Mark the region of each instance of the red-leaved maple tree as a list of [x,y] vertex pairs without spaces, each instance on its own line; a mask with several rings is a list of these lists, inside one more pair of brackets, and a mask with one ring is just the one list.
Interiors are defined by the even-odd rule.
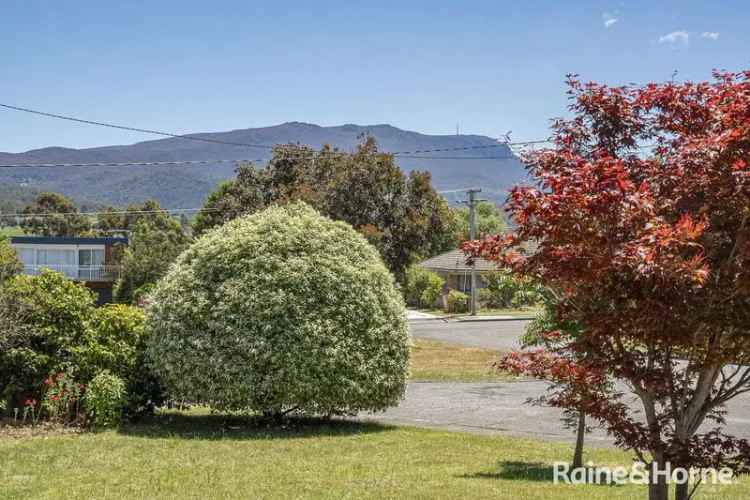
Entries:
[[[750,388],[750,105],[750,71],[739,73],[716,72],[711,82],[614,87],[568,79],[572,118],[553,122],[553,147],[524,156],[533,184],[514,188],[507,205],[516,226],[515,232],[466,243],[463,249],[470,255],[489,258],[521,275],[540,280],[556,295],[558,320],[580,326],[575,335],[551,331],[548,335],[558,335],[554,350],[517,353],[504,360],[504,366],[535,376],[550,377],[567,388],[548,402],[579,411],[600,422],[622,447],[632,450],[644,461],[662,471],[668,462],[673,467],[745,467],[750,456],[748,442],[723,434],[724,404]],[[662,478],[648,488],[650,499],[667,499],[670,487]],[[688,483],[675,486],[678,500],[690,497]]]

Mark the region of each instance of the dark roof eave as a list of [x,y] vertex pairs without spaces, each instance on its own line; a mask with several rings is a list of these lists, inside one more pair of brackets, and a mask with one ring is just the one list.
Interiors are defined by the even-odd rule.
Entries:
[[109,246],[117,244],[128,244],[128,238],[110,237],[101,238],[73,237],[55,237],[33,236],[15,236],[11,238],[11,244],[21,244],[60,245],[102,245]]

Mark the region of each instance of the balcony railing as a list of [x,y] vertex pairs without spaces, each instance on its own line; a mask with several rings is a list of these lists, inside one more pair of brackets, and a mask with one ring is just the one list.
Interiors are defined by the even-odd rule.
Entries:
[[95,281],[104,282],[115,281],[119,276],[120,267],[103,265],[99,266],[85,266],[67,265],[46,264],[42,265],[24,265],[24,273],[30,275],[39,275],[43,269],[46,269],[58,272],[73,280],[82,281]]

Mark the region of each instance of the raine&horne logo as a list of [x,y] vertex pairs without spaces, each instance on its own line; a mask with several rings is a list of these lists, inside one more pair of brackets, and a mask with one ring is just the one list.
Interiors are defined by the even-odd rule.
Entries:
[[613,484],[617,485],[634,484],[650,484],[663,480],[668,484],[681,484],[687,482],[704,484],[723,485],[732,484],[734,475],[731,469],[725,467],[720,469],[708,468],[695,468],[687,469],[680,467],[673,468],[668,462],[663,469],[657,469],[653,464],[651,468],[641,462],[636,462],[629,467],[620,466],[616,467],[593,466],[593,463],[589,462],[586,467],[572,468],[568,462],[553,462],[553,484],[570,484],[574,485],[591,484]]

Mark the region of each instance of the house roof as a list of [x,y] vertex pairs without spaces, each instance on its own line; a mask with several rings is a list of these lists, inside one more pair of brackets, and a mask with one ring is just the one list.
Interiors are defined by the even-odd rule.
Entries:
[[11,244],[30,244],[53,245],[103,245],[108,246],[116,244],[128,244],[128,239],[119,237],[104,237],[100,238],[90,237],[55,237],[33,236],[17,236],[11,238]]
[[[466,256],[461,249],[456,249],[426,260],[417,265],[427,269],[434,270],[460,272],[467,272],[471,270],[471,266],[466,264]],[[483,258],[474,259],[476,271],[492,271],[497,270],[497,265]]]

